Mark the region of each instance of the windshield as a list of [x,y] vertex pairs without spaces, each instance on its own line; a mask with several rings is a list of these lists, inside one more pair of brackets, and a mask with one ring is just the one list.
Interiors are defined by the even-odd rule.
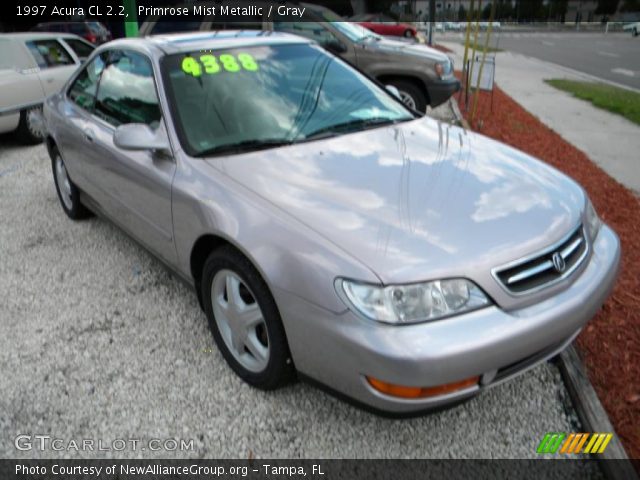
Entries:
[[192,156],[201,156],[234,150],[245,151],[310,140],[413,119],[414,115],[399,102],[363,75],[315,45],[302,44],[298,45],[273,45],[223,50],[203,51],[167,56],[161,64],[175,123],[184,149]]

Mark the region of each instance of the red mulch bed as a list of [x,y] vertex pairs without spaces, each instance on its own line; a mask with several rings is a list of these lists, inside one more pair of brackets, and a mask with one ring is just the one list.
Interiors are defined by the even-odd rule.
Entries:
[[432,47],[433,48],[440,51],[444,53],[452,53],[452,50],[442,45],[438,44],[433,44]]
[[488,92],[481,92],[473,129],[483,134],[513,146],[543,160],[577,180],[586,190],[601,218],[616,231],[621,240],[623,252],[621,274],[612,295],[578,338],[577,345],[591,380],[630,458],[640,458],[640,199],[591,161],[585,153],[574,147],[496,87],[493,100],[493,113],[490,112],[490,97]]

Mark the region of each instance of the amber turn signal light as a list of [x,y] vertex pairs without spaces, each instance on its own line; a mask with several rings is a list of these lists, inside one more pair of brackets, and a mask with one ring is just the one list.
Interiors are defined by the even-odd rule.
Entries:
[[463,380],[447,384],[429,387],[413,387],[390,384],[371,377],[366,377],[370,385],[376,390],[387,395],[403,398],[424,398],[442,395],[465,389],[478,384],[480,377],[476,376]]

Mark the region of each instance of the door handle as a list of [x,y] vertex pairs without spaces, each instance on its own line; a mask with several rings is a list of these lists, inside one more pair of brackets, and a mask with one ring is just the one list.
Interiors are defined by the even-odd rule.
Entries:
[[45,81],[48,83],[53,83],[54,79],[53,78],[49,78]]

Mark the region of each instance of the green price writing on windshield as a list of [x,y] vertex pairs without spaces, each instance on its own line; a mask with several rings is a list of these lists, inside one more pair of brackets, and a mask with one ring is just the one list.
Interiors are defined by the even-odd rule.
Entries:
[[210,74],[216,74],[223,71],[234,73],[244,70],[253,72],[259,69],[258,64],[253,56],[247,53],[240,53],[235,56],[230,54],[223,54],[217,57],[210,54],[201,55],[198,60],[191,56],[185,57],[182,61],[181,67],[184,73],[197,77],[201,76],[203,73]]

